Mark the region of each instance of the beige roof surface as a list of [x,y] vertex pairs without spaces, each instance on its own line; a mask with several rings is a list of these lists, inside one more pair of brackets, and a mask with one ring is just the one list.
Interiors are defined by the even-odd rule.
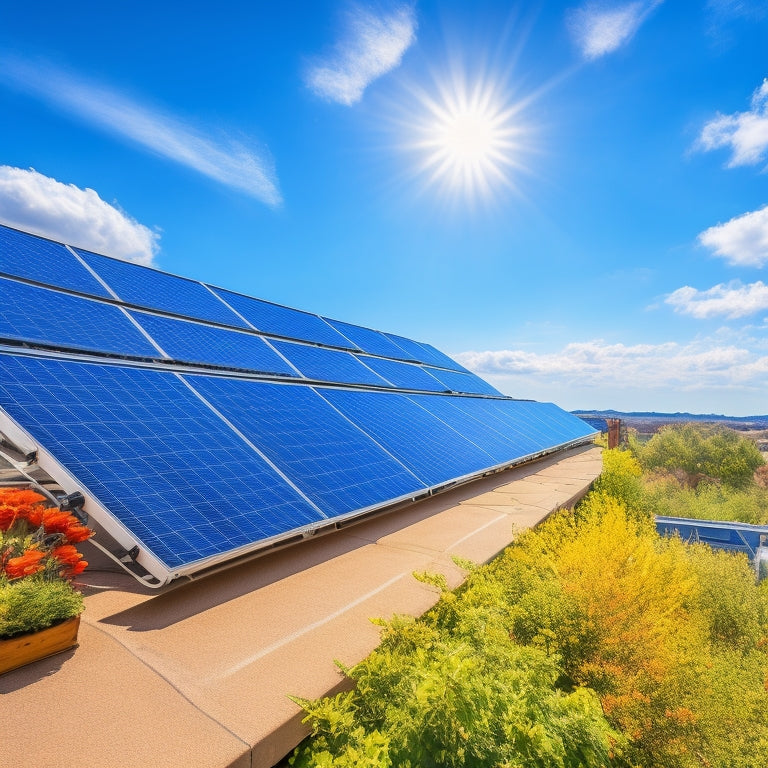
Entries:
[[3,747],[0,751],[0,768],[97,768],[104,767],[269,768],[287,754],[306,733],[300,709],[287,698],[289,694],[313,699],[346,686],[333,660],[351,666],[377,646],[379,631],[368,619],[402,613],[420,615],[437,601],[437,591],[412,577],[413,570],[445,573],[451,587],[460,583],[464,574],[451,561],[452,554],[485,563],[512,541],[515,531],[537,524],[556,508],[569,505],[583,494],[601,470],[600,449],[585,446],[483,479],[410,506],[163,592],[146,592],[126,574],[86,571],[86,610],[82,617],[78,648],[0,676]]

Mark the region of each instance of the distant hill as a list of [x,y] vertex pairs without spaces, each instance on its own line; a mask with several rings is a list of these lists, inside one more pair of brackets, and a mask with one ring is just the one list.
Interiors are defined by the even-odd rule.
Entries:
[[659,427],[670,424],[692,421],[704,423],[716,423],[723,424],[738,430],[768,430],[768,415],[760,415],[741,417],[726,416],[721,414],[663,413],[655,412],[621,412],[613,410],[573,410],[573,414],[582,418],[591,420],[600,419],[619,418],[629,426],[636,428],[641,432],[655,432]]

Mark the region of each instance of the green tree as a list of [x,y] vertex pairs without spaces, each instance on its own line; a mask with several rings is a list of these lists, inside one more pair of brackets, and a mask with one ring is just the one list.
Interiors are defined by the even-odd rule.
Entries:
[[750,485],[755,470],[764,464],[764,459],[753,442],[727,427],[714,426],[686,423],[662,428],[640,451],[640,461],[646,469],[682,470],[692,477],[704,476],[716,479],[736,488],[743,488]]

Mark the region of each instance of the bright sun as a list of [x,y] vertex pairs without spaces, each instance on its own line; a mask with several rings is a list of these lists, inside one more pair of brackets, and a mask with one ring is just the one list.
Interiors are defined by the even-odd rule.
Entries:
[[461,80],[449,86],[440,87],[438,99],[422,96],[420,100],[427,111],[416,130],[418,138],[414,146],[422,155],[421,171],[425,172],[431,182],[469,199],[490,196],[498,186],[512,187],[511,171],[519,166],[518,153],[522,129],[515,119],[518,108],[505,106],[493,87],[480,83],[471,88]]

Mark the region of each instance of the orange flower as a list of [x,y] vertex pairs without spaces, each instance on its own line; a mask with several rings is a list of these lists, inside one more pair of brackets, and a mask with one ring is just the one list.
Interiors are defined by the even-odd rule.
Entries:
[[85,540],[89,538],[93,535],[92,531],[78,521],[72,514],[53,508],[43,510],[41,518],[41,523],[45,529],[46,533],[62,533],[70,543],[77,543]]
[[81,573],[87,566],[87,562],[82,559],[83,555],[72,545],[65,544],[54,548],[50,555],[58,561],[62,570],[62,575],[70,578]]
[[[43,496],[31,490],[10,488],[0,488],[0,530],[5,531],[18,519],[28,519],[37,517],[44,510],[43,504],[46,500]],[[39,523],[32,523],[35,527],[39,527]]]
[[45,558],[45,553],[38,550],[27,550],[23,555],[8,559],[5,565],[5,572],[9,579],[19,578],[37,573],[45,567],[41,561]]

